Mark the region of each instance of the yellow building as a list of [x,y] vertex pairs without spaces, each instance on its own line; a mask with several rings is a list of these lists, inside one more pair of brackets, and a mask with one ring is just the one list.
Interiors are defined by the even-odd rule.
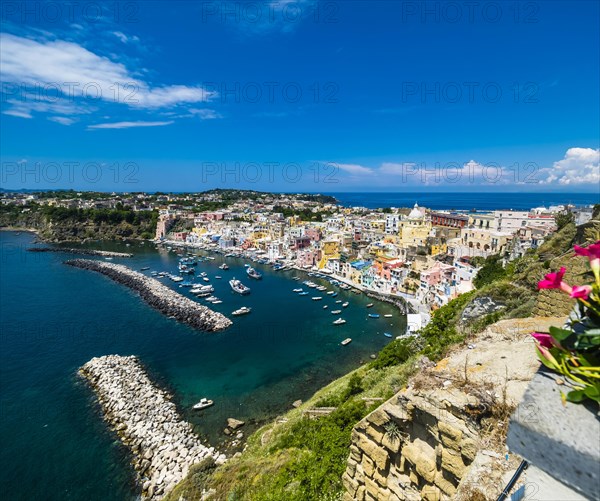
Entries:
[[409,215],[398,223],[399,229],[400,245],[404,247],[412,245],[422,246],[426,244],[426,241],[431,232],[432,226],[431,224],[426,218],[425,212],[420,210],[416,203]]

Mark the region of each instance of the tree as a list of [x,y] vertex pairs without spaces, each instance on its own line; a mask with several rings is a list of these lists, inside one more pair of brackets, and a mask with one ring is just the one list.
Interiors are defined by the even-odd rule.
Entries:
[[555,217],[555,221],[559,230],[560,230],[564,227],[570,223],[574,223],[576,221],[572,212],[568,210],[558,213]]

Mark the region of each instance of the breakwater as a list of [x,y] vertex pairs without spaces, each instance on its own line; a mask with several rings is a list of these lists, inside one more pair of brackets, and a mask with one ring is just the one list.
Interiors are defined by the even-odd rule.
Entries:
[[138,292],[144,301],[160,312],[196,329],[206,331],[220,331],[233,324],[227,317],[177,293],[157,280],[136,272],[125,266],[96,260],[75,259],[64,262],[68,265],[87,270],[98,272],[127,287]]
[[191,466],[211,457],[219,464],[225,462],[225,456],[219,453],[213,448],[202,444],[192,429],[191,425],[181,419],[168,393],[154,386],[136,357],[128,356],[109,355],[92,359],[80,368],[79,372],[89,383],[94,390],[102,407],[104,418],[117,433],[124,444],[129,448],[133,455],[132,463],[139,477],[143,499],[154,500],[162,499],[178,482],[186,476]]
[[131,257],[134,255],[130,253],[125,253],[108,251],[89,249],[63,248],[57,247],[32,247],[27,249],[28,252],[59,252],[76,254],[93,256],[110,257]]

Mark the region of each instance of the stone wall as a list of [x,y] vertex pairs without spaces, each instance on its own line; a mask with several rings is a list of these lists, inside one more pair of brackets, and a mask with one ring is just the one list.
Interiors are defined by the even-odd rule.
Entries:
[[354,427],[346,471],[342,477],[345,490],[344,501],[359,500],[398,501],[472,499],[473,485],[480,492],[489,492],[485,499],[496,499],[519,464],[520,458],[511,456],[507,461],[503,432],[508,423],[508,411],[520,402],[528,384],[540,365],[530,335],[531,331],[547,331],[550,325],[563,325],[565,317],[535,318],[502,320],[488,327],[466,346],[459,347],[433,367],[422,363],[422,370],[410,382],[408,386],[367,416]]
[[425,500],[434,501],[451,498],[455,493],[464,473],[474,459],[478,449],[479,435],[477,427],[465,419],[471,409],[477,409],[478,403],[476,398],[454,389],[450,390],[439,389],[432,392],[408,391],[397,395],[369,415],[353,429],[351,452],[343,479],[346,490],[344,500]]

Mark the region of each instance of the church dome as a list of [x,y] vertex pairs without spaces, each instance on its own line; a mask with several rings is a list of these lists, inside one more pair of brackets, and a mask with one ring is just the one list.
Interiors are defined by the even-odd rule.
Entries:
[[415,204],[408,217],[410,219],[420,219],[424,217],[424,213],[419,209],[418,203],[415,203]]

